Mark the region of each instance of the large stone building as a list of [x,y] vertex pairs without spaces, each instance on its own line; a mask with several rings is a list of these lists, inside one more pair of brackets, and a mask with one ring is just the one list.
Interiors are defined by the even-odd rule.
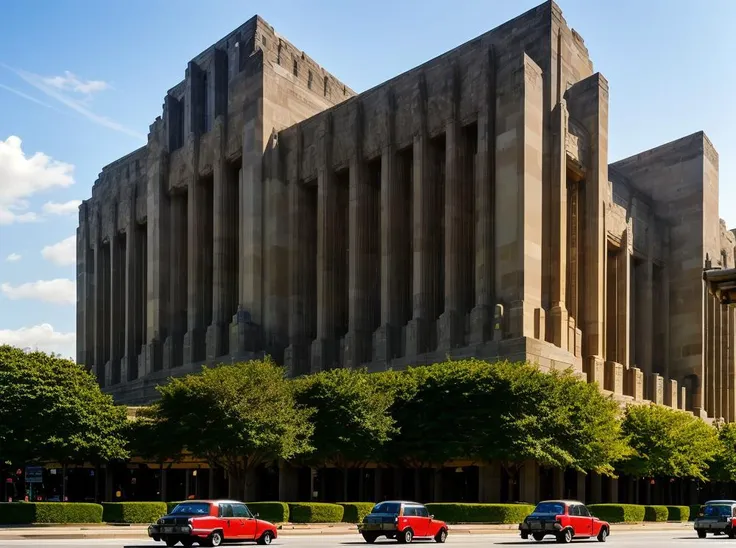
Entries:
[[708,138],[700,132],[609,165],[608,151],[608,82],[593,66],[581,36],[567,25],[557,5],[550,1],[429,62],[357,96],[257,16],[189,62],[184,80],[167,92],[162,114],[150,127],[148,144],[104,168],[81,209],[78,236],[78,361],[94,370],[101,385],[121,402],[139,405],[155,397],[154,387],[168,378],[198,370],[203,363],[225,362],[266,352],[287,365],[294,375],[334,367],[400,368],[456,356],[532,360],[547,368],[572,367],[624,400],[651,400],[713,418],[735,419],[734,308],[721,308],[701,279],[705,266],[733,267],[736,239],[718,218],[718,155]]

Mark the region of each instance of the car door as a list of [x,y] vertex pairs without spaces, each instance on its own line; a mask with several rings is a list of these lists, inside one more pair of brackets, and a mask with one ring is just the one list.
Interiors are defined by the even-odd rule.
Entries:
[[573,504],[570,508],[573,519],[573,526],[576,536],[590,536],[592,533],[592,521],[586,508],[579,504]]
[[239,520],[240,532],[239,538],[250,540],[256,539],[256,521],[245,504],[233,504],[233,508],[234,516]]
[[420,525],[421,529],[421,534],[417,534],[417,536],[427,537],[433,534],[430,527],[431,518],[430,517],[429,512],[425,506],[421,505],[416,507],[417,520]]
[[580,505],[579,509],[581,517],[581,521],[585,521],[587,523],[586,530],[588,531],[586,534],[593,536],[597,535],[598,531],[595,530],[595,519],[585,505]]
[[223,535],[225,539],[239,538],[239,528],[238,520],[234,516],[232,504],[226,503],[219,504],[219,515],[223,530]]

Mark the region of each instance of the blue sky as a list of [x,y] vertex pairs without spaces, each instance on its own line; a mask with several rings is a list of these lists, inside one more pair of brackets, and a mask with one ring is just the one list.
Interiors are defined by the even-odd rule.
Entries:
[[[144,144],[149,124],[160,114],[165,91],[183,79],[187,61],[258,12],[285,37],[358,92],[365,90],[483,33],[534,6],[540,0],[432,0],[353,2],[330,0],[306,1],[150,0],[27,0],[3,3],[0,21],[0,341],[74,355],[75,297],[74,235],[77,221],[76,204],[90,195],[91,186],[102,166]],[[736,3],[731,0],[620,0],[614,1],[560,0],[565,20],[583,36],[596,68],[610,83],[610,157],[612,161],[700,130],[707,132],[720,154],[721,215],[731,227],[736,227],[736,162],[734,158],[736,118],[733,96],[736,78],[732,65]]]

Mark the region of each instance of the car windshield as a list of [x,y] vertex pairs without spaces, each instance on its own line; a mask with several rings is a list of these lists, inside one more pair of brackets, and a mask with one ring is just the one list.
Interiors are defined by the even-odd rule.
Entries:
[[169,515],[209,515],[210,511],[210,504],[206,503],[183,503],[177,505]]
[[732,516],[732,510],[730,505],[707,505],[704,509],[704,516],[709,517],[713,517]]
[[400,503],[392,503],[384,502],[375,505],[372,510],[372,513],[377,514],[398,514],[400,510]]
[[537,505],[533,513],[536,514],[545,514],[560,515],[564,514],[564,505],[561,503],[548,502],[544,502]]

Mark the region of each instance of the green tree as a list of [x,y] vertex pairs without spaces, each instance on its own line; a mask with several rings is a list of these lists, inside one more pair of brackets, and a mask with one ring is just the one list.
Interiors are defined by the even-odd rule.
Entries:
[[352,467],[363,467],[365,463],[375,458],[381,448],[396,431],[393,418],[387,412],[393,400],[392,393],[384,390],[374,382],[375,377],[363,370],[335,369],[300,378],[295,381],[298,403],[315,410],[312,419],[315,428],[312,443],[314,449],[306,458],[319,465],[330,464],[343,469],[344,497],[347,501],[347,468]]
[[312,411],[296,403],[293,387],[284,376],[284,371],[269,358],[247,362],[210,368],[204,367],[202,372],[171,380],[169,384],[157,387],[162,397],[151,406],[150,418],[159,432],[167,432],[166,439],[171,441],[172,454],[188,451],[195,456],[225,469],[235,485],[239,497],[244,498],[250,474],[256,466],[280,459],[289,459],[311,450],[310,439],[314,429],[309,421]]
[[728,483],[736,481],[736,423],[724,423],[717,426],[718,438],[720,442],[720,450],[714,459],[710,467],[708,476],[710,480],[718,482]]
[[115,405],[110,395],[102,393],[93,375],[72,361],[37,352],[28,353],[9,346],[0,346],[0,461],[15,465],[48,460],[60,462],[65,467],[68,463],[90,461],[98,463],[127,457],[125,432],[126,424],[126,409]]
[[690,414],[651,403],[650,405],[628,405],[623,422],[623,433],[628,436],[634,453],[620,463],[622,471],[630,475],[641,478],[670,477],[692,478],[707,481],[706,474],[712,461],[718,456],[721,446],[716,429]]

